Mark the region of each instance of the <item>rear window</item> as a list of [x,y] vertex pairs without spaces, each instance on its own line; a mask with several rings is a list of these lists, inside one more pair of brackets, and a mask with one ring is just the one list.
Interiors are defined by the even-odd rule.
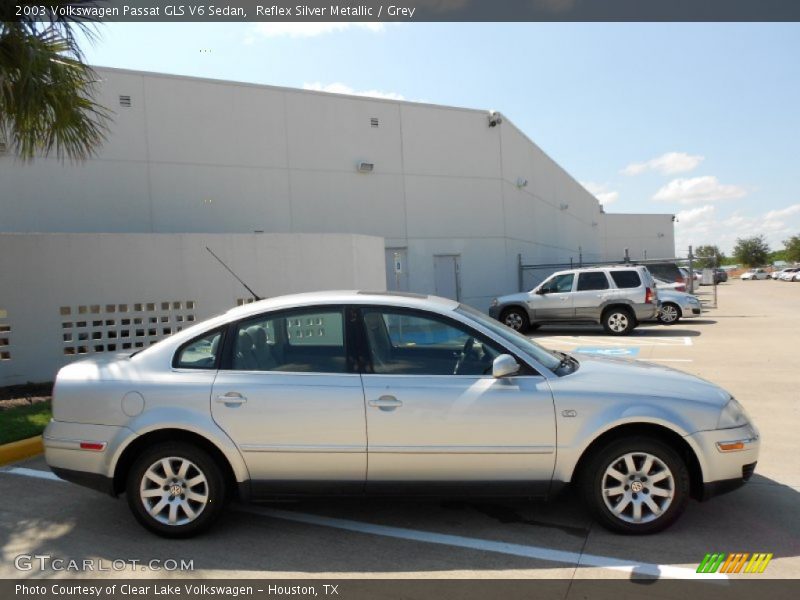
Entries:
[[617,287],[622,289],[633,288],[638,288],[641,284],[641,280],[638,273],[634,270],[621,270],[609,272]]
[[657,263],[647,264],[646,267],[654,277],[667,282],[677,282],[682,283],[685,278],[675,263],[665,262],[663,263]]
[[579,274],[577,291],[604,290],[609,288],[608,281],[604,272],[600,271],[596,272],[587,272]]

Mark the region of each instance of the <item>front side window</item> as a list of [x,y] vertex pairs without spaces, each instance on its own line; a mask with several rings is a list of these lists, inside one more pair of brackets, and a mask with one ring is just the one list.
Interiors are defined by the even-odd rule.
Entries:
[[362,311],[372,371],[377,374],[411,375],[486,375],[491,373],[493,360],[504,351],[460,323],[439,316],[375,308]]
[[590,272],[580,273],[578,279],[577,291],[583,291],[604,290],[609,288],[609,284],[604,272],[601,271],[597,272]]
[[218,330],[207,334],[188,343],[181,347],[176,355],[173,365],[176,368],[203,369],[215,369],[220,350],[222,335],[222,331]]
[[571,292],[574,278],[574,274],[571,273],[567,274],[563,274],[552,277],[543,284],[541,290],[547,293],[566,293]]
[[322,309],[272,313],[240,322],[235,329],[233,354],[231,364],[232,370],[333,373],[347,372],[343,311],[339,309]]

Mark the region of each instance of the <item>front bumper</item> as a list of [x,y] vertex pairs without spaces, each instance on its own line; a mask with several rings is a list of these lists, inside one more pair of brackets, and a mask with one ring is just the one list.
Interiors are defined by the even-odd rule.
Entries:
[[489,316],[494,319],[499,319],[500,308],[499,304],[494,306],[490,306],[488,313]]
[[754,426],[746,425],[738,428],[696,432],[686,438],[698,449],[697,455],[702,468],[702,489],[698,494],[698,499],[705,500],[740,487],[752,477],[757,462],[760,449],[760,435]]

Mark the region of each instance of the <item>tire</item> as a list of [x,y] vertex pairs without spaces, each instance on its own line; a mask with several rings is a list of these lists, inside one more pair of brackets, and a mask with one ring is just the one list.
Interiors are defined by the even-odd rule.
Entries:
[[516,331],[524,332],[530,328],[530,321],[527,313],[524,309],[517,307],[512,307],[504,310],[501,315],[500,320],[502,323]]
[[636,326],[636,321],[631,311],[626,307],[613,307],[604,312],[602,318],[602,325],[605,331],[610,335],[627,335],[631,333]]
[[658,312],[658,316],[657,318],[659,322],[665,325],[672,325],[678,323],[682,315],[680,307],[672,302],[663,304],[661,309]]
[[652,534],[668,528],[681,516],[687,506],[690,494],[690,484],[688,468],[678,453],[670,446],[656,439],[636,436],[612,442],[594,454],[588,462],[580,478],[581,494],[586,505],[600,524],[609,530],[625,534]]
[[208,453],[194,445],[182,442],[165,442],[148,449],[135,460],[128,475],[126,491],[129,506],[135,517],[145,528],[161,536],[171,538],[183,538],[193,536],[207,530],[220,515],[226,499],[225,480],[219,465]]

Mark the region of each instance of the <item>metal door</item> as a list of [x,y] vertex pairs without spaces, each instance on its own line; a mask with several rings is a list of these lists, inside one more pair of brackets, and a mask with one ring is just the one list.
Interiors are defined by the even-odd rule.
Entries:
[[434,262],[435,295],[456,300],[460,300],[460,255],[434,255]]

